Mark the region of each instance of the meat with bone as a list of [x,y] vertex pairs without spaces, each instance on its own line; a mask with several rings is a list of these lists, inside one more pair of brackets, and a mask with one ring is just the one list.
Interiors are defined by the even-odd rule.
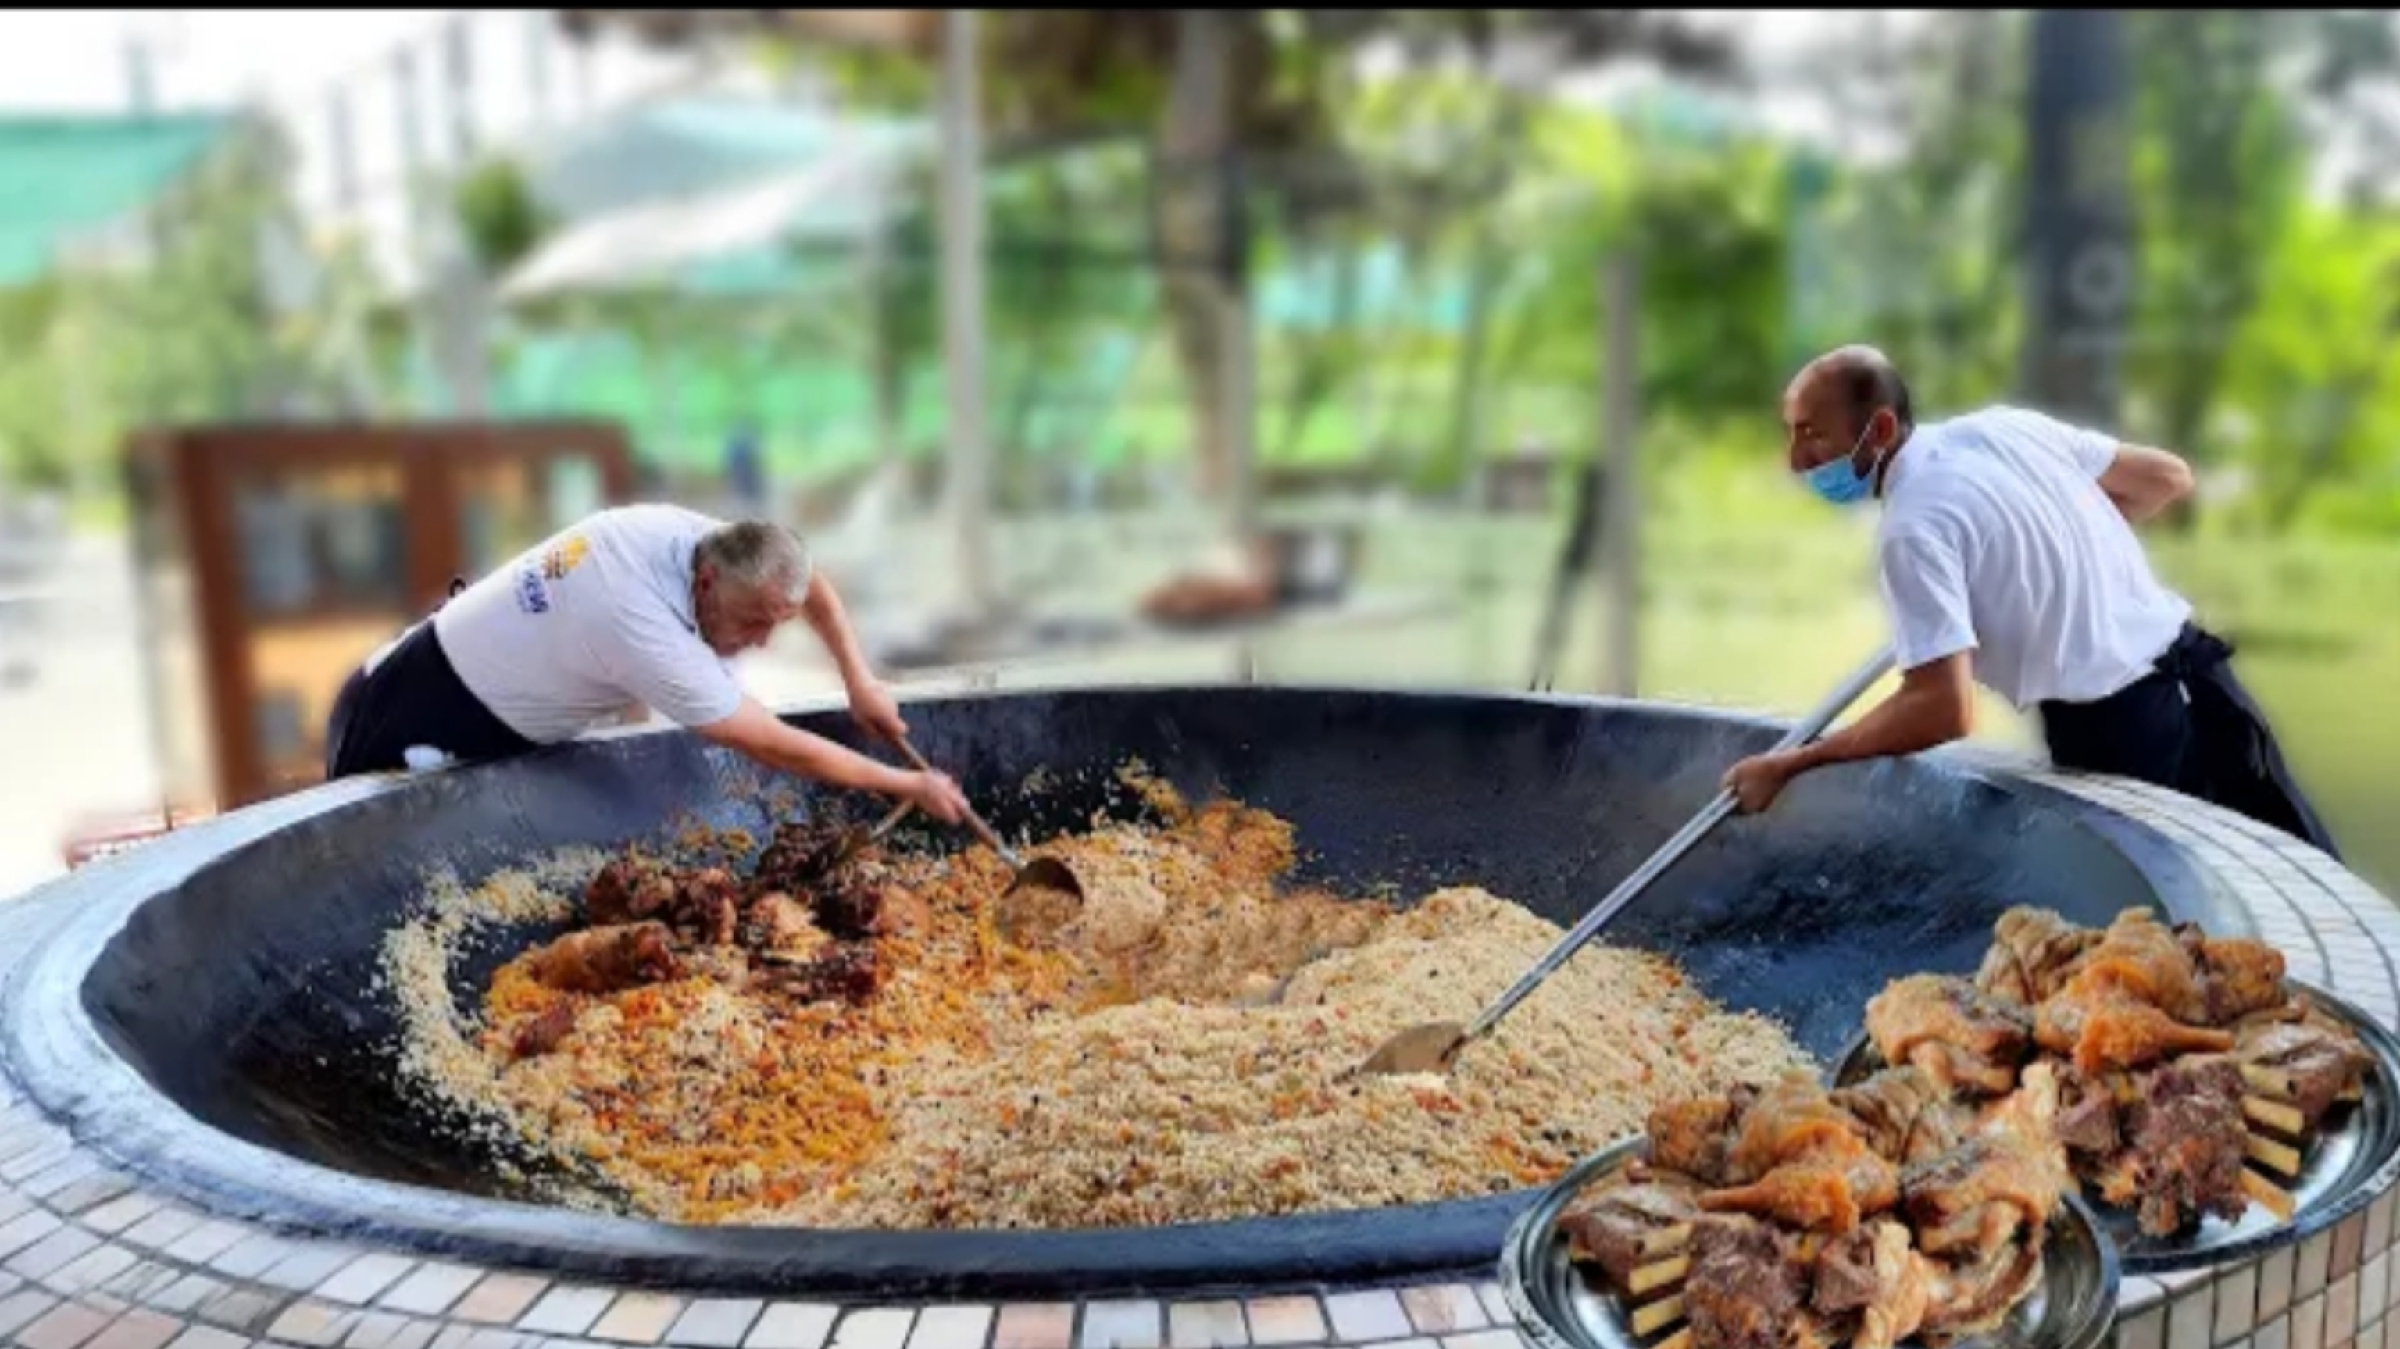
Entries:
[[1941,1349],[1957,1340],[1985,1334],[1999,1327],[2014,1308],[2034,1292],[2044,1276],[2043,1251],[2037,1243],[2004,1243],[1979,1260],[1940,1266],[1919,1331],[1919,1339],[1930,1349]]
[[2058,1065],[2059,1103],[2055,1133],[2073,1160],[2104,1157],[2122,1146],[2121,1094],[2130,1095],[2131,1083],[2123,1074],[2113,1073],[2096,1077],[2077,1072],[2070,1064]]
[[1791,1227],[1838,1234],[1852,1230],[1864,1218],[1892,1207],[1899,1197],[1899,1176],[1892,1164],[1867,1147],[1854,1120],[1806,1073],[1791,1073],[1777,1081],[1742,1115],[1728,1159],[1728,1171],[1747,1182],[1706,1191],[1699,1200],[1703,1210],[1769,1216]]
[[2094,1074],[2109,1068],[2133,1068],[2188,1052],[2220,1052],[2233,1046],[2230,1034],[2198,1025],[2207,1014],[2208,1004],[2197,967],[2175,934],[2143,909],[2122,912],[2062,987],[2040,1004],[2035,1017],[2035,1037],[2044,1050],[2071,1057],[2077,1070]]
[[1994,942],[1987,952],[1975,980],[1980,991],[2031,1008],[2060,990],[2085,954],[2102,940],[2100,932],[2071,923],[2055,911],[2019,905],[2004,912],[1995,925]]
[[1650,1161],[1657,1168],[1689,1176],[1705,1185],[1726,1186],[1749,1178],[1735,1175],[1730,1158],[1740,1121],[1759,1094],[1752,1087],[1740,1086],[1727,1093],[1668,1100],[1652,1110],[1646,1121]]
[[532,952],[528,958],[528,972],[533,980],[559,992],[604,994],[679,977],[679,967],[666,926],[656,920],[569,933]]
[[2208,937],[2196,924],[2185,923],[2174,928],[2178,938],[2200,975],[2205,1025],[2224,1027],[2254,1013],[2284,1004],[2286,962],[2280,950],[2248,939]]
[[1913,1250],[1910,1231],[1897,1221],[1877,1220],[1826,1244],[1816,1259],[1810,1310],[1830,1322],[1856,1321],[1848,1338],[1850,1349],[1889,1349],[1917,1331],[1928,1309],[1937,1277],[1933,1266]]
[[1559,1228],[1568,1237],[1570,1257],[1578,1263],[1597,1264],[1616,1287],[1628,1286],[1634,1269],[1681,1251],[1689,1245],[1694,1223],[1700,1215],[1690,1183],[1664,1179],[1610,1186],[1589,1192],[1559,1218]]
[[1913,1065],[1885,1068],[1859,1084],[1831,1092],[1831,1102],[1853,1119],[1861,1137],[1876,1154],[1898,1166],[1933,1158],[1955,1146],[1973,1122],[1966,1111],[1955,1105],[1924,1070]]
[[2154,1235],[2170,1235],[2205,1215],[2234,1220],[2242,1215],[2249,1203],[2242,1179],[2248,1133],[2243,1112],[2244,1081],[2235,1062],[2226,1056],[2196,1056],[2173,1061],[2136,1077],[2137,1097],[2126,1113],[2126,1150],[2109,1164],[2119,1175],[2130,1170],[2134,1193],[2110,1202],[2135,1201],[2141,1230]]
[[1913,1065],[1923,1070],[1941,1091],[1991,1095],[2009,1091],[2031,1045],[2030,1024],[2021,1008],[1984,993],[1969,981],[1951,976],[1913,975],[1892,982],[1867,1003],[1867,1033],[1888,1065]]
[[2235,1059],[2246,1082],[2295,1112],[2303,1129],[2313,1129],[2334,1104],[2357,1092],[2374,1059],[2346,1029],[2316,1021],[2251,1022],[2236,1031]]
[[1901,1207],[1916,1236],[1918,1248],[1928,1254],[1977,1261],[2010,1244],[2039,1244],[2064,1190],[2072,1181],[2051,1129],[2056,1110],[2056,1088],[2046,1064],[2028,1070],[2026,1085],[1988,1116],[1976,1134],[1941,1156],[1912,1166],[1903,1174]]
[[1745,1217],[1711,1216],[1696,1226],[1692,1241],[1691,1268],[1682,1295],[1695,1342],[1706,1349],[1787,1349],[1823,1336],[1807,1312],[1809,1262],[1799,1257],[1796,1238],[1768,1223]]

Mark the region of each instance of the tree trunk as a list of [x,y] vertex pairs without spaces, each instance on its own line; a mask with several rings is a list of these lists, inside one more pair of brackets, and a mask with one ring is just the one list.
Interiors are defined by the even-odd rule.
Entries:
[[1484,403],[1493,299],[1507,264],[1492,229],[1485,223],[1474,231],[1468,275],[1468,294],[1444,456],[1460,480],[1470,479],[1483,451]]
[[1235,299],[1229,284],[1228,192],[1234,136],[1232,94],[1236,46],[1235,17],[1219,11],[1178,10],[1171,81],[1153,167],[1161,260],[1161,297],[1183,375],[1200,491],[1207,500],[1222,503],[1236,485],[1238,444],[1226,414],[1230,357],[1224,340],[1226,307]]

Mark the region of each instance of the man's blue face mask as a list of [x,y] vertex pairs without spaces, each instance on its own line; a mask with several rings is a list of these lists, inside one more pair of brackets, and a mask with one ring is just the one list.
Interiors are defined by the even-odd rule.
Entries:
[[1804,472],[1801,476],[1806,485],[1823,500],[1835,506],[1849,506],[1866,499],[1873,494],[1875,467],[1862,474],[1854,467],[1857,454],[1864,446],[1868,430],[1863,428],[1851,451]]

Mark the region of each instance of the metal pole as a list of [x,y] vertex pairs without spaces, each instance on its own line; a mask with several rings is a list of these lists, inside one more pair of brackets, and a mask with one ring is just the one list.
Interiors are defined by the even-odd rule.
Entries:
[[474,157],[477,147],[477,135],[471,24],[473,10],[453,20],[446,33],[445,48],[452,163],[463,166]]
[[1261,523],[1256,463],[1255,336],[1250,298],[1250,207],[1247,177],[1238,151],[1228,151],[1222,163],[1221,191],[1224,195],[1224,269],[1219,288],[1221,339],[1220,421],[1231,477],[1227,484],[1233,537],[1245,547],[1256,537]]
[[985,612],[993,601],[989,530],[991,478],[985,415],[984,213],[977,72],[978,33],[977,12],[969,9],[944,10],[940,141],[939,227],[948,420],[948,505],[954,537],[960,594],[975,613]]
[[1601,280],[1605,362],[1602,405],[1603,446],[1608,467],[1602,542],[1608,618],[1605,628],[1605,692],[1622,697],[1635,697],[1638,684],[1639,599],[1638,404],[1638,268],[1632,256],[1618,253],[1605,261]]

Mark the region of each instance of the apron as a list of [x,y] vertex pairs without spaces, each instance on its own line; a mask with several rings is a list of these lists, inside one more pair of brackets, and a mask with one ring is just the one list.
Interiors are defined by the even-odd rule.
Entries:
[[2208,801],[2308,842],[2339,860],[2331,837],[2291,774],[2264,713],[2235,676],[2230,664],[2235,649],[2220,637],[2188,623],[2150,673],[2109,697],[2090,703],[2045,702],[2039,707],[2052,759],[2060,768],[2130,777]]

